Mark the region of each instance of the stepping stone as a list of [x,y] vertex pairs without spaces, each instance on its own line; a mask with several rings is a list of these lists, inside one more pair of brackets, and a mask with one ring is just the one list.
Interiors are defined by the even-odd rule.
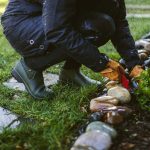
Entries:
[[150,18],[150,14],[128,14],[127,17],[130,18]]
[[[11,89],[22,91],[26,91],[24,84],[20,83],[12,77],[13,78],[11,78],[7,81],[3,83],[3,85]],[[47,73],[45,73],[43,74],[44,78],[44,82],[46,86],[51,86],[57,83],[59,78],[59,76],[55,74]]]
[[9,111],[1,107],[0,108],[0,134],[2,132],[4,128],[9,128],[7,127],[12,128],[16,128],[20,123],[18,120],[18,116],[17,116],[13,114]]
[[29,123],[27,124],[32,124],[36,122],[32,119],[27,119],[15,114],[8,110],[3,108],[4,107],[0,107],[0,133],[2,133],[4,129],[10,128],[8,129],[14,129],[18,127],[22,124]]

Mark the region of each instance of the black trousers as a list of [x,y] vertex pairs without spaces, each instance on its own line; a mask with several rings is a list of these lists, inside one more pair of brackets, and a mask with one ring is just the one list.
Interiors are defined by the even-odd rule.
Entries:
[[[42,16],[29,16],[31,17],[23,16],[15,16],[10,19],[6,19],[2,22],[4,27],[4,32],[7,38],[10,43],[14,48],[24,59],[27,65],[28,66],[32,69],[41,71],[46,69],[51,66],[61,62],[65,60],[64,68],[66,69],[70,69],[79,68],[81,65],[78,61],[77,57],[70,57],[70,55],[62,48],[57,48],[52,46],[45,42],[45,37],[43,29],[42,18]],[[89,13],[79,19],[79,22],[74,24],[74,26],[82,35],[85,38],[95,45],[97,47],[104,45],[104,44],[110,40],[112,36],[115,31],[115,24],[112,18],[109,16],[105,14],[99,13]],[[31,54],[30,56],[26,55],[28,51],[29,49]],[[18,23],[19,25],[16,29],[15,27],[15,23]],[[79,58],[80,59],[81,59],[79,62],[82,62],[82,58]],[[92,52],[96,54],[98,53],[96,52]],[[7,27],[5,30],[5,26]],[[85,56],[86,58],[86,54],[85,52]],[[93,71],[95,71],[94,68]]]

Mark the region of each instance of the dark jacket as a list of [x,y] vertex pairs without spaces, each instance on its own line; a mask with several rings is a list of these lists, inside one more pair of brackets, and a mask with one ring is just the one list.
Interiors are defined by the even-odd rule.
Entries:
[[[82,37],[81,34],[76,31],[72,25],[76,21],[78,21],[78,17],[80,17],[80,14],[85,13],[91,11],[102,12],[112,16],[115,22],[116,26],[116,32],[112,38],[112,42],[121,56],[126,60],[130,67],[132,67],[139,62],[139,58],[136,51],[134,41],[131,35],[126,18],[126,10],[124,0],[66,0],[10,0],[7,8],[2,18],[12,15],[21,14],[32,16],[39,14],[43,15],[44,33],[45,31],[46,38],[48,42],[56,46],[61,47],[72,53],[74,55],[85,58],[85,65],[89,67],[97,64],[97,67],[102,63],[103,65],[102,70],[106,64],[108,60],[100,54],[97,56],[93,56],[93,60],[91,62],[87,62],[86,57],[82,52],[85,48],[87,51],[88,56],[88,51],[92,51],[92,49],[96,49],[96,47]],[[100,70],[99,67],[94,70]],[[91,63],[94,62],[94,64]]]

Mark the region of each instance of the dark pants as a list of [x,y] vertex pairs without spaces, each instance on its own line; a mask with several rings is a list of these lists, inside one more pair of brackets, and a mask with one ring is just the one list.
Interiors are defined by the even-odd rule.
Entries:
[[[2,21],[4,28],[4,32],[7,38],[10,43],[19,54],[23,57],[24,57],[26,63],[31,69],[38,70],[43,70],[51,66],[61,62],[66,61],[64,65],[64,68],[68,69],[79,68],[81,65],[78,61],[76,57],[70,57],[70,55],[63,49],[54,47],[48,43],[46,41],[44,31],[43,32],[42,16],[23,16],[17,15],[19,16],[14,16],[9,17],[3,21]],[[103,45],[107,42],[108,42],[111,37],[115,31],[115,25],[113,19],[109,16],[105,14],[94,14],[90,13],[89,16],[82,17],[78,24],[75,25],[76,29],[88,40],[98,47]],[[30,51],[30,55],[28,55],[29,50]],[[82,60],[79,61],[82,62]],[[86,52],[85,55],[86,57]]]

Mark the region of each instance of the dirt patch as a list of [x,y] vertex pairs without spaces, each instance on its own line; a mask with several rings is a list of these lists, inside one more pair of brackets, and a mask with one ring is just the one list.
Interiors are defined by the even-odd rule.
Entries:
[[[136,97],[133,94],[132,97],[132,101],[127,105],[122,105],[132,109],[133,111],[131,115],[127,118],[125,120],[122,124],[112,126],[116,129],[116,130],[118,134],[117,139],[116,137],[113,141],[113,144],[110,150],[150,150],[150,112],[141,109]],[[89,115],[87,120],[86,122],[85,120],[85,124],[80,125],[80,127],[78,127],[78,132],[73,140],[72,145],[79,135],[83,134],[85,131],[87,124],[88,126],[89,120]],[[97,96],[99,96],[103,94],[102,92],[101,94],[97,94]],[[89,112],[90,114],[88,115],[92,114]],[[96,96],[91,96],[94,97]]]
[[128,118],[127,118],[125,122],[119,125],[114,127],[117,131],[118,133],[118,137],[112,142],[114,143],[111,149],[112,150],[150,150],[150,112],[142,110],[137,102],[135,96],[129,106],[133,111],[132,115]]

